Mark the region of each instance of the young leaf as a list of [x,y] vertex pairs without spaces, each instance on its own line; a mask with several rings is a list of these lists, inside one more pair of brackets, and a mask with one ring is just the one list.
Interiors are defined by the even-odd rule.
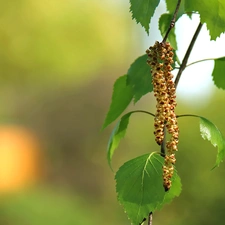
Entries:
[[216,38],[220,36],[220,34],[224,32],[225,30],[225,2],[224,0],[220,1],[216,0],[189,0],[185,1],[185,10],[188,11],[198,11],[200,14],[201,21],[202,23],[206,23],[208,29],[211,37],[211,40],[216,40]]
[[[172,14],[162,14],[159,20],[159,29],[161,33],[162,36],[164,37],[168,29],[169,26],[170,28],[170,24],[173,16]],[[174,49],[177,50],[177,47],[176,36],[173,28],[170,32],[169,37],[168,35],[168,40],[171,44]]]
[[111,103],[110,108],[106,117],[103,125],[103,129],[105,128],[111,123],[119,117],[123,111],[124,111],[131,101],[133,97],[132,89],[131,86],[127,85],[127,75],[124,75],[117,79],[114,85]]
[[120,142],[121,139],[124,138],[129,121],[130,115],[134,112],[130,112],[126,114],[125,114],[116,125],[112,132],[108,143],[107,152],[107,156],[108,162],[111,168],[111,161],[113,154],[115,150],[118,146]]
[[146,154],[131,160],[122,165],[116,174],[115,178],[116,180],[116,189],[119,202],[123,205],[124,209],[132,223],[133,224],[139,224],[143,219],[147,217],[150,212],[154,212],[160,205],[161,208],[163,204],[168,202],[172,200],[178,193],[180,189],[180,184],[178,176],[175,173],[174,176],[175,190],[168,192],[168,200],[164,200],[167,193],[164,191],[162,178],[163,174],[162,170],[162,166],[164,162],[164,158],[157,153],[153,153],[149,154]]
[[214,167],[214,168],[218,166],[223,160],[225,156],[225,140],[223,136],[217,127],[211,122],[205,118],[204,117],[200,117],[200,130],[202,138],[207,140],[211,142],[213,146],[218,148],[216,163]]
[[140,23],[145,29],[147,33],[148,35],[149,33],[149,26],[151,18],[154,14],[155,10],[158,5],[160,1],[161,0],[130,0],[130,10],[132,14],[132,19],[135,19],[137,23]]
[[153,90],[153,86],[151,82],[152,80],[150,69],[149,65],[147,65],[147,60],[148,56],[146,54],[142,56],[141,56],[134,61],[131,65],[127,73],[127,83],[132,87],[133,91],[134,99],[134,103],[135,103],[144,95]]
[[220,58],[216,59],[213,61],[215,62],[214,69],[212,74],[213,78],[213,80],[215,84],[218,88],[221,88],[225,90],[225,78],[224,74],[225,68],[225,57]]

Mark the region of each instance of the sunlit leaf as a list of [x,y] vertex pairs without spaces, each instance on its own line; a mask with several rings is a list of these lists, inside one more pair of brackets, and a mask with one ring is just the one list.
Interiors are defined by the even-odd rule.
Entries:
[[214,40],[222,34],[225,30],[225,1],[223,0],[186,0],[185,3],[185,10],[188,11],[198,11],[200,14],[201,21],[202,23],[206,23],[206,25],[209,31],[211,38],[211,40]]
[[122,138],[124,138],[129,121],[130,115],[134,112],[130,112],[126,114],[125,114],[116,125],[112,132],[108,143],[107,152],[107,156],[108,162],[111,168],[111,162],[113,154],[115,150],[118,146]]
[[201,135],[203,138],[204,139],[210,141],[212,145],[218,149],[217,157],[215,167],[219,166],[220,163],[224,160],[225,154],[225,140],[223,136],[219,130],[212,122],[207,119],[203,117],[200,117],[200,129]]
[[141,24],[145,29],[148,34],[149,34],[149,29],[150,21],[152,17],[154,14],[155,10],[158,5],[160,1],[161,0],[130,0],[130,10],[132,14],[132,18],[136,20],[136,22]]
[[200,120],[200,132],[203,139],[210,141],[213,146],[216,147],[217,147],[217,152],[216,163],[214,167],[212,168],[218,167],[220,163],[224,160],[225,156],[225,138],[217,127],[217,126],[207,119],[203,117],[196,115],[180,115],[177,117],[184,117],[188,116],[193,117],[198,117]]
[[[170,26],[171,21],[173,16],[172,14],[162,14],[159,20],[159,29],[161,33],[162,36],[164,37],[167,31]],[[173,48],[173,49],[177,50],[177,46],[176,37],[174,30],[175,29],[172,29],[169,34],[168,39],[168,40],[172,46]]]
[[103,129],[106,127],[119,117],[123,111],[124,111],[131,101],[133,97],[132,89],[131,86],[127,85],[127,75],[124,75],[117,79],[114,85],[111,103],[110,108],[106,117],[103,125]]
[[[164,204],[171,201],[175,196],[179,194],[181,189],[179,180],[178,176],[174,173],[174,189],[170,192],[166,193],[163,187],[163,177],[162,166],[164,162],[164,158],[157,153],[153,153],[149,154],[146,154],[131,160],[122,165],[116,174],[115,178],[116,180],[116,189],[118,197],[118,201],[123,205],[124,209],[132,223],[136,225],[140,223],[143,219],[147,217],[150,212],[154,212],[157,208],[161,208]],[[165,196],[168,194],[167,198]]]
[[141,56],[134,61],[131,65],[127,73],[127,83],[132,87],[133,91],[134,99],[135,104],[141,97],[150,92],[153,90],[152,79],[151,73],[150,72],[150,68],[148,64],[147,66],[147,59],[148,57],[146,53],[145,55]]
[[214,69],[212,74],[214,83],[218,88],[221,88],[225,90],[225,57],[221,58],[219,58],[214,60],[215,62]]

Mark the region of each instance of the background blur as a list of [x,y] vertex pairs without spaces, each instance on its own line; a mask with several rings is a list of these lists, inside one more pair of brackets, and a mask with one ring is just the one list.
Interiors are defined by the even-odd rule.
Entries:
[[[165,4],[159,5],[150,32],[150,37],[146,37],[142,28],[131,20],[128,1],[110,0],[47,0],[26,0],[6,1],[0,0],[0,168],[0,225],[103,225],[121,225],[130,224],[116,198],[114,175],[107,164],[106,149],[108,139],[114,124],[102,132],[100,130],[109,106],[114,81],[126,72],[132,62],[157,40],[161,40],[157,27],[157,15],[165,11]],[[212,171],[216,157],[216,149],[200,138],[198,118],[179,118],[180,142],[177,157],[177,168],[182,180],[183,188],[182,194],[160,212],[156,212],[153,218],[154,225],[218,224],[224,221],[225,199],[224,188],[225,164]],[[201,115],[213,121],[225,135],[225,124],[224,115],[225,91],[216,89],[210,76],[214,62],[207,62],[189,68],[182,76],[178,92],[178,114],[189,113]],[[142,114],[132,116],[126,138],[122,142],[113,159],[113,167],[116,171],[125,161],[144,153],[158,150],[158,146],[154,143],[152,118]],[[198,17],[192,22],[184,16],[176,26],[180,50],[178,54],[181,59],[198,23]],[[199,47],[194,50],[192,56],[196,60],[214,56],[217,52],[215,42],[211,42],[214,46],[211,51],[207,29],[203,29],[201,38],[196,43]],[[154,111],[155,102],[151,93],[135,105],[130,106],[128,110],[132,108]],[[218,48],[224,52],[218,54],[225,55],[224,46],[220,44]]]

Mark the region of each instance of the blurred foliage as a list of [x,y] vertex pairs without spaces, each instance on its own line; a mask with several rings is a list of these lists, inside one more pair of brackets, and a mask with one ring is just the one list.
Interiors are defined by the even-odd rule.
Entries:
[[[79,83],[82,79],[87,80],[90,76],[98,71],[105,64],[112,65],[125,57],[126,51],[129,47],[126,43],[129,37],[123,32],[124,27],[128,25],[122,14],[116,11],[116,6],[112,7],[109,1],[103,4],[99,1],[69,0],[64,1],[56,0],[51,0],[47,2],[43,0],[36,1],[28,0],[21,0],[17,1],[1,1],[0,18],[0,46],[1,50],[0,57],[0,67],[1,77],[7,79],[11,78],[20,80],[27,79],[36,79],[45,81],[50,79],[51,82],[62,81],[69,78]],[[118,29],[111,29],[114,27]]]
[[[42,224],[45,225],[52,224],[59,225],[63,224],[68,225],[74,224],[81,225],[92,223],[90,224],[97,224],[98,219],[94,216],[95,212],[95,209],[91,209],[90,206],[81,199],[73,195],[69,195],[69,193],[63,193],[62,191],[50,190],[46,188],[38,188],[24,192],[15,194],[11,196],[7,196],[0,198],[1,202],[0,203],[1,214],[0,212],[1,219],[0,220],[1,224],[5,224],[5,220],[9,224],[15,224],[22,225],[27,224],[38,225]],[[86,215],[88,210],[88,216]]]

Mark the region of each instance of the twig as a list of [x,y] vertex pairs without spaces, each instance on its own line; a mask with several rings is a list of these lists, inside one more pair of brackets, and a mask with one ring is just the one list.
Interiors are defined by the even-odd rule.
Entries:
[[177,75],[175,81],[175,86],[176,88],[178,84],[182,73],[186,67],[188,59],[192,50],[196,40],[198,36],[203,25],[201,22],[200,22],[191,41],[184,57],[180,67]]
[[148,221],[148,225],[152,225],[152,223],[153,213],[151,211],[149,214]]
[[192,117],[198,117],[199,119],[199,116],[198,115],[190,114],[181,114],[183,115],[179,115],[175,116],[178,118],[185,117],[189,117],[187,116]]
[[218,58],[206,58],[208,59],[204,59],[193,62],[185,66],[187,67],[197,63],[206,61],[220,59]]
[[161,145],[161,150],[160,150],[162,158],[163,157],[165,157],[166,153],[166,127],[164,123],[164,127],[163,130],[164,136],[163,141]]
[[133,110],[135,111],[130,111],[130,113],[143,113],[153,116],[154,117],[156,116],[152,113],[144,110]]
[[180,6],[181,0],[178,0],[175,11],[173,15],[173,17],[171,21],[170,25],[166,33],[165,37],[164,37],[162,42],[166,42],[166,40],[171,30],[175,25],[175,23],[178,11]]

